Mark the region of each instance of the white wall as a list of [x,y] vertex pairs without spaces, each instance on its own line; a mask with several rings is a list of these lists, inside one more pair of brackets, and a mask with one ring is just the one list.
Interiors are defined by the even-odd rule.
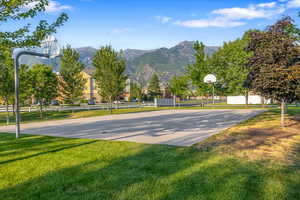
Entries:
[[174,99],[169,99],[165,98],[159,99],[155,98],[154,101],[154,106],[157,107],[169,106],[173,106],[174,104]]
[[[228,96],[227,99],[227,104],[246,104],[246,97],[244,96]],[[268,104],[272,101],[268,100],[264,100],[261,96],[255,95],[249,95],[248,99],[248,103],[251,104],[260,104],[264,101],[265,104]]]

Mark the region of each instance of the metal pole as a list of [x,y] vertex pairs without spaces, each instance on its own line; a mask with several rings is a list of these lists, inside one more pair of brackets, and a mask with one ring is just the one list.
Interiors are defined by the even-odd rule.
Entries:
[[50,58],[48,54],[44,54],[32,52],[24,50],[21,51],[17,52],[14,56],[14,67],[15,75],[14,73],[15,79],[15,106],[16,112],[15,110],[16,120],[16,137],[17,139],[20,138],[21,134],[20,127],[20,110],[19,91],[19,58],[23,55],[30,55],[34,56]]
[[214,93],[214,82],[213,85],[213,104],[215,104],[214,97],[215,96]]
[[18,139],[20,136],[20,114],[19,97],[19,63],[18,58],[19,60],[19,55],[16,55],[14,59],[15,76],[15,105],[16,125],[16,138]]

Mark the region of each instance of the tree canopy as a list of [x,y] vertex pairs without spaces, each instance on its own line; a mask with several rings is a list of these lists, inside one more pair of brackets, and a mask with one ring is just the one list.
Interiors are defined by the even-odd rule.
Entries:
[[104,46],[98,50],[93,58],[93,65],[95,66],[96,70],[94,77],[95,78],[99,94],[112,105],[112,102],[115,100],[124,92],[125,84],[127,77],[124,73],[125,73],[125,64],[124,60],[120,58],[119,53],[113,50],[111,46]]
[[205,53],[205,45],[202,43],[197,41],[194,45],[196,61],[195,63],[188,66],[187,67],[187,75],[191,80],[193,85],[197,87],[197,91],[198,95],[203,96],[209,93],[210,89],[210,87],[208,84],[204,83],[204,79],[207,74],[212,73],[212,69],[208,63],[208,57]]
[[40,106],[41,116],[42,118],[43,105],[46,105],[50,103],[53,99],[57,97],[58,93],[58,82],[57,75],[53,72],[51,67],[41,64],[36,64],[31,68],[29,72],[30,74],[30,80],[29,85],[30,91],[31,93],[39,104]]
[[253,53],[253,55],[250,59],[247,65],[248,65],[250,72],[247,79],[248,84],[253,91],[263,96],[282,102],[282,111],[284,108],[284,103],[291,103],[294,101],[299,100],[300,96],[297,92],[300,82],[300,66],[295,64],[299,61],[299,52],[297,44],[297,37],[290,33],[289,28],[293,26],[293,20],[289,17],[285,17],[277,22],[273,25],[268,27],[265,31],[253,32],[250,35],[250,41],[247,50]]
[[178,97],[182,97],[187,95],[188,93],[189,85],[188,81],[188,77],[184,76],[173,76],[170,81],[170,84],[169,84],[172,94]]
[[246,65],[252,53],[245,51],[249,41],[249,32],[246,32],[244,36],[240,39],[235,40],[231,42],[224,43],[223,47],[221,48],[209,59],[209,63],[212,69],[217,76],[219,89],[226,95],[238,95],[245,94],[246,89],[245,84],[249,70]]
[[61,95],[63,99],[66,103],[69,103],[74,104],[74,103],[82,98],[83,92],[85,85],[86,81],[83,77],[82,73],[81,73],[84,69],[85,67],[83,63],[78,59],[80,59],[80,55],[76,50],[71,48],[71,46],[67,46],[63,51],[63,56],[61,57],[60,64],[61,64],[60,69],[60,89]]
[[150,97],[151,98],[155,98],[160,97],[162,93],[161,92],[160,86],[160,82],[158,77],[156,73],[154,73],[151,78],[149,83],[148,90],[148,94]]
[[0,31],[0,46],[4,46],[8,48],[14,48],[27,47],[38,46],[45,36],[55,32],[61,26],[68,20],[67,14],[63,13],[56,19],[56,21],[50,24],[45,20],[41,20],[34,28],[28,23],[25,25],[21,25],[20,21],[33,18],[37,16],[41,12],[45,11],[46,7],[49,3],[49,0],[17,0],[8,0],[0,2],[0,23],[6,23],[11,21],[15,21],[15,25],[19,25],[13,30],[4,31]]

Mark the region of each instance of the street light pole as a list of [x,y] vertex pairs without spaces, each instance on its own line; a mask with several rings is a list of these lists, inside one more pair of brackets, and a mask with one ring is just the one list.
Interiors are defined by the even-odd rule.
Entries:
[[16,137],[17,139],[20,138],[21,133],[20,130],[20,109],[19,92],[19,58],[23,55],[29,55],[41,57],[49,58],[49,54],[47,54],[37,53],[25,50],[20,50],[14,54],[14,65],[15,89],[15,103],[16,127]]
[[213,104],[215,104],[215,99],[214,101],[215,97],[214,87],[214,83],[212,83],[213,87]]

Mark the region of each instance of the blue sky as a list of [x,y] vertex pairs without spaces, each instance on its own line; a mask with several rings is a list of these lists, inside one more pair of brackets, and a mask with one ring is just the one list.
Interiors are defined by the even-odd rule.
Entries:
[[220,45],[225,41],[229,41],[241,36],[245,30],[257,28],[262,29],[267,25],[271,24],[284,15],[289,15],[293,17],[298,24],[297,14],[300,9],[300,0],[263,0],[261,1],[255,0],[160,0],[52,0],[45,13],[34,20],[45,19],[52,21],[63,11],[68,13],[70,17],[69,21],[58,31],[57,36],[62,44],[70,44],[74,47],[92,46],[97,48],[106,44],[111,44],[114,48],[119,49],[133,48],[140,49],[150,49],[162,47],[171,47],[184,40],[198,40],[202,41],[207,45]]

